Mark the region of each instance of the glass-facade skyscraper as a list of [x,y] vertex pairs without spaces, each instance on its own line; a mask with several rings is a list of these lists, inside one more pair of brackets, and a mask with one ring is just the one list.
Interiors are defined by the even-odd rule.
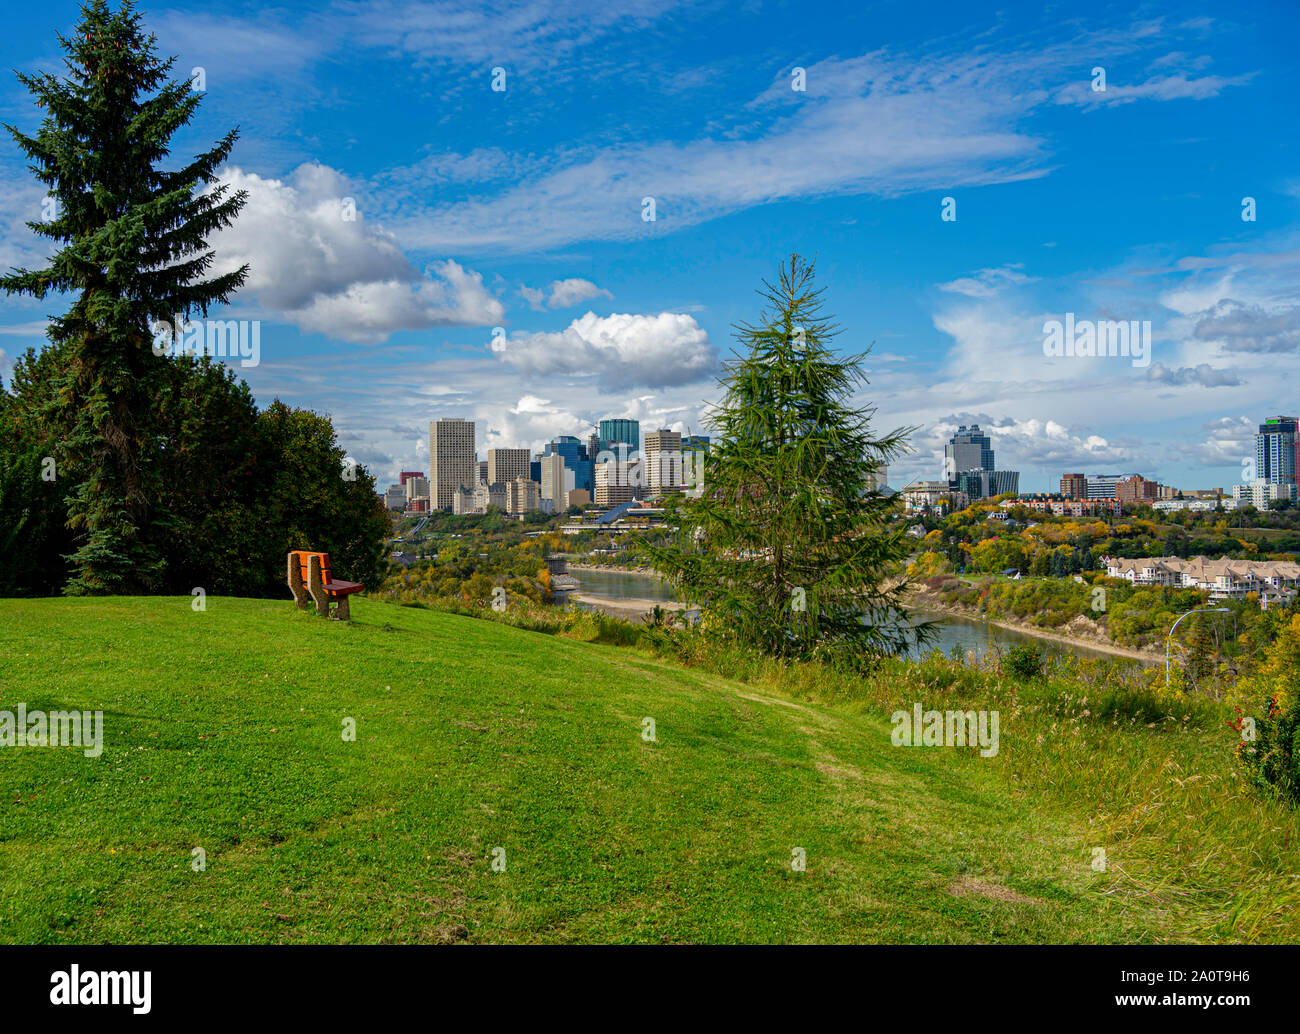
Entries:
[[601,420],[598,425],[599,451],[618,452],[614,447],[620,443],[626,443],[628,454],[637,453],[640,449],[640,435],[639,420],[620,418]]
[[985,498],[1008,493],[1018,493],[1019,472],[1013,471],[999,471],[995,469],[995,459],[989,436],[983,434],[978,424],[968,426],[962,425],[945,446],[945,475],[950,491],[963,492],[971,498]]
[[989,437],[981,432],[978,424],[968,426],[962,425],[945,446],[945,475],[950,484],[955,483],[959,474],[969,471],[994,471],[994,451]]
[[574,487],[594,493],[593,463],[588,457],[587,445],[575,436],[562,435],[550,442],[544,447],[543,456],[560,455],[563,459],[565,467],[574,472]]

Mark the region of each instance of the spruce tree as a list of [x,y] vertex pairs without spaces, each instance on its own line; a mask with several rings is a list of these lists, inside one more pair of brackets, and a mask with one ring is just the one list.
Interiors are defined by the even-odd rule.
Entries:
[[75,545],[70,593],[119,593],[147,591],[160,585],[163,562],[160,542],[171,526],[162,499],[160,451],[155,435],[153,405],[168,360],[153,355],[151,326],[222,303],[244,282],[248,267],[204,279],[213,259],[205,237],[231,222],[245,202],[245,194],[215,185],[217,170],[234,146],[237,129],[178,169],[164,170],[171,137],[192,118],[202,98],[187,81],[169,78],[174,59],[160,60],[130,1],[112,11],[103,0],[82,6],[82,19],[71,37],[59,36],[68,75],[17,75],[46,114],[35,136],[6,125],[54,202],[53,218],[27,225],[58,246],[42,270],[19,269],[0,280],[6,293],[70,295],[71,308],[53,319],[47,336],[62,353],[61,382],[45,416],[55,431],[60,485],[74,484],[65,500]]
[[667,545],[638,544],[639,556],[667,578],[682,600],[699,605],[705,631],[782,658],[843,657],[857,662],[905,649],[911,637],[903,629],[907,616],[895,577],[910,550],[903,528],[889,529],[893,503],[873,488],[873,479],[893,457],[903,454],[910,427],[876,437],[869,426],[874,409],[858,405],[854,394],[866,381],[861,367],[867,353],[840,357],[829,346],[838,329],[823,312],[822,291],[814,287],[814,265],[794,255],[758,293],[767,302],[756,324],[740,323],[734,329],[742,349],[724,366],[722,401],[708,414],[712,440],[700,495],[671,500],[667,521],[679,530]]

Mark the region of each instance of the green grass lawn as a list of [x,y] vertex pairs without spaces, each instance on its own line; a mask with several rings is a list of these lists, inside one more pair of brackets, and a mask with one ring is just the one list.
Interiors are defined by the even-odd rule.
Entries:
[[[106,749],[94,759],[73,748],[0,749],[0,942],[1058,942],[1156,941],[1178,936],[1178,900],[1115,892],[1122,875],[1091,871],[1086,815],[1039,804],[971,750],[894,748],[880,713],[808,703],[617,647],[581,643],[490,622],[354,598],[351,625],[323,621],[285,602],[208,598],[206,612],[193,612],[189,598],[0,600],[0,709],[102,709]],[[657,743],[641,738],[645,717],[655,719]],[[792,870],[793,849],[806,851],[806,872]],[[194,848],[206,851],[206,871],[191,868]],[[345,718],[356,721],[356,741],[342,737]],[[492,869],[496,848],[504,849],[505,871]]]

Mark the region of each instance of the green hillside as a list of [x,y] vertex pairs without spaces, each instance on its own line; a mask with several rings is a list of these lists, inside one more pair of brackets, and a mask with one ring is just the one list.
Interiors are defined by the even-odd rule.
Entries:
[[[126,942],[765,941],[944,942],[1162,940],[1179,922],[1167,899],[1112,892],[1121,876],[1089,870],[1083,816],[1040,809],[998,775],[1001,762],[958,750],[895,749],[884,717],[795,702],[746,685],[649,659],[630,649],[581,643],[469,618],[357,599],[351,626],[319,620],[286,602],[214,598],[197,614],[188,598],[0,600],[0,708],[103,709],[106,747],[97,759],[72,748],[0,749],[0,942]],[[505,848],[505,872],[492,870],[493,848]],[[792,871],[794,848],[806,851],[806,872]],[[641,738],[645,717],[655,721],[657,743]],[[190,866],[196,846],[206,851],[206,871]],[[342,738],[347,718],[356,720],[355,743]]]

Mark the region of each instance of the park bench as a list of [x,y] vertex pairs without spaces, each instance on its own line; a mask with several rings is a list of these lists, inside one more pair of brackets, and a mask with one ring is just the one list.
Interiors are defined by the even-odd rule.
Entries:
[[289,551],[287,559],[287,574],[289,586],[300,609],[307,609],[310,601],[315,600],[318,615],[329,618],[331,601],[336,603],[334,618],[338,620],[350,620],[348,596],[365,588],[361,583],[340,580],[332,578],[329,553],[305,551]]

